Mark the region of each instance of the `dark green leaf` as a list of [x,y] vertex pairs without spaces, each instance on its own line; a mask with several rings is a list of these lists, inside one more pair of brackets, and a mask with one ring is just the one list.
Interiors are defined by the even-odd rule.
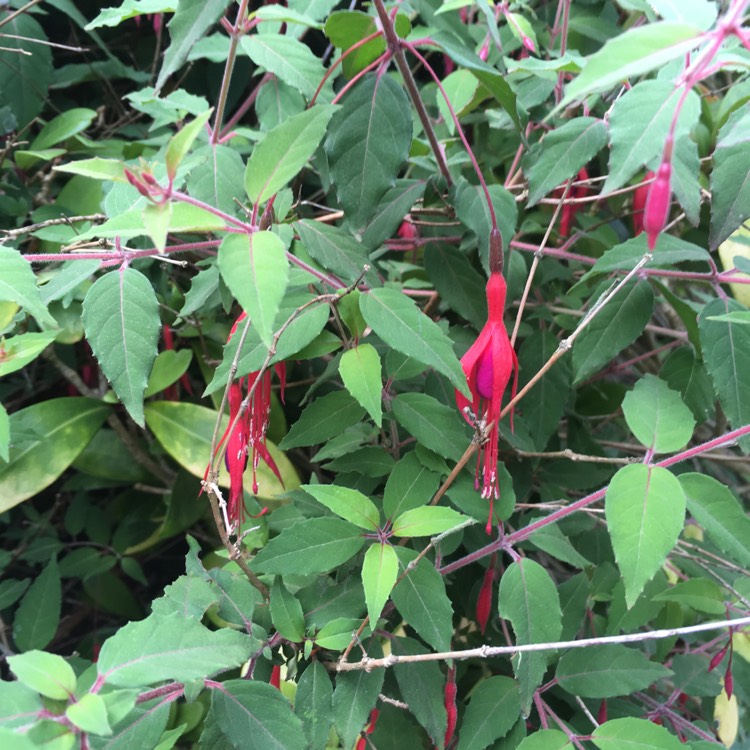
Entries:
[[349,427],[360,421],[366,411],[345,391],[335,391],[317,399],[308,406],[280,444],[280,448],[286,450],[297,447],[318,444],[339,434]]
[[[338,276],[343,280],[351,282],[362,276],[365,266],[369,261],[366,250],[356,239],[340,228],[323,223],[308,220],[304,220],[293,224],[300,236],[302,243],[310,256],[325,268]],[[364,276],[369,279],[373,274],[369,273]]]
[[389,475],[384,492],[383,509],[386,518],[391,519],[408,510],[426,505],[432,497],[438,486],[440,477],[422,464],[416,454],[411,452],[398,461]]
[[330,728],[333,722],[332,705],[333,687],[328,672],[321,662],[317,661],[310,664],[302,674],[298,682],[294,705],[295,714],[301,719],[303,730],[309,742],[310,750],[325,750],[328,739]]
[[273,624],[277,631],[284,639],[294,643],[301,643],[304,639],[305,629],[304,617],[300,603],[293,594],[288,591],[282,582],[281,578],[277,577],[271,589],[270,610]]
[[504,676],[494,676],[479,682],[472,692],[470,702],[462,720],[459,738],[458,750],[482,750],[498,739],[506,735],[514,725],[521,714],[521,705],[518,686],[514,680]]
[[22,651],[29,651],[35,649],[42,649],[51,642],[57,630],[60,621],[62,592],[57,560],[54,556],[27,590],[17,609],[13,625],[13,635],[17,648]]
[[369,672],[362,670],[338,674],[336,687],[333,696],[333,705],[334,723],[344,748],[352,748],[367,720],[372,709],[375,705],[382,688],[385,675],[385,671],[381,669]]

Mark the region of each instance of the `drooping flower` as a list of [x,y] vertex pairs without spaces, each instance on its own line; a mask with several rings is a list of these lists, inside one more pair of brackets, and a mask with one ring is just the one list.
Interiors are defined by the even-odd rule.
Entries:
[[648,194],[643,216],[643,229],[647,233],[648,247],[650,251],[654,250],[658,236],[663,230],[666,225],[671,202],[671,172],[672,138],[670,134],[666,139],[662,160]]
[[480,427],[491,424],[490,431],[478,454],[475,485],[478,490],[480,485],[480,464],[482,496],[491,500],[486,533],[491,533],[494,499],[500,498],[497,472],[499,424],[503,395],[513,374],[512,396],[517,391],[518,365],[503,319],[506,294],[506,284],[501,272],[491,272],[486,288],[488,307],[488,319],[477,339],[462,359],[461,363],[472,397],[470,402],[456,389],[457,403],[465,418],[471,425],[475,418]]

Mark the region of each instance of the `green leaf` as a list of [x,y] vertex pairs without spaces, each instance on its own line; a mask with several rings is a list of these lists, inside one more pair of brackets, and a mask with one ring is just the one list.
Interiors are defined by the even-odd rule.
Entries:
[[90,278],[99,267],[100,262],[96,260],[77,260],[64,263],[54,277],[40,288],[40,295],[45,306],[52,301],[62,299],[70,292],[75,290],[85,281]]
[[6,462],[9,462],[10,429],[10,420],[7,411],[4,406],[0,403],[0,458]]
[[105,26],[112,27],[120,25],[124,21],[148,13],[174,12],[177,2],[176,0],[125,0],[117,7],[110,7],[102,9],[96,17],[83,28],[88,31]]
[[345,391],[335,391],[317,399],[308,406],[280,443],[280,447],[285,450],[297,447],[321,443],[341,433],[347,428],[359,422],[366,411]]
[[[562,630],[562,615],[556,586],[545,569],[531,559],[519,559],[510,565],[501,578],[498,593],[498,610],[501,617],[510,621],[518,644],[542,643],[559,640]],[[546,670],[547,658],[544,653],[515,654],[512,659],[514,671],[519,682],[523,712],[528,711],[534,691],[539,685]]]
[[[725,321],[709,320],[714,316],[747,309],[730,298],[717,298],[707,304],[698,317],[699,330],[704,362],[723,410],[732,426],[738,428],[750,422],[750,390],[739,387],[750,368],[750,331],[748,327]],[[750,441],[743,439],[739,443],[747,453]]]
[[25,333],[5,339],[0,350],[0,377],[7,375],[24,367],[38,356],[57,336],[57,331],[35,333]]
[[189,162],[193,165],[187,176],[187,190],[190,196],[231,214],[236,208],[235,198],[240,199],[243,193],[245,163],[237,151],[227,146],[218,144],[204,144],[195,149]]
[[420,461],[416,453],[411,452],[399,460],[390,473],[384,490],[383,511],[386,518],[391,520],[400,514],[408,510],[426,505],[432,497],[437,489],[440,479],[439,475],[425,467]]
[[689,408],[685,404],[679,394],[669,388],[665,382],[653,375],[647,374],[637,382],[634,388],[627,393],[622,403],[623,412],[628,426],[639,441],[655,453],[664,453],[678,451],[686,445],[691,438],[695,423]]
[[609,362],[627,346],[635,341],[642,332],[651,317],[653,306],[653,292],[648,282],[635,280],[629,283],[601,310],[578,338],[573,347],[573,366],[575,383],[579,383],[598,371],[604,364]]
[[349,392],[367,411],[379,428],[382,426],[382,378],[381,373],[382,367],[380,357],[376,349],[369,344],[363,343],[345,352],[339,362],[339,373],[345,386]]
[[565,750],[570,744],[570,740],[567,735],[559,730],[553,729],[541,729],[524,738],[515,750]]
[[402,537],[409,537],[430,536],[443,533],[467,521],[470,518],[448,507],[436,506],[427,506],[410,509],[403,512],[393,520],[393,526],[392,531],[395,536]]
[[561,109],[576,100],[580,101],[589,94],[607,90],[630,77],[635,77],[662,67],[668,62],[683,56],[696,46],[701,32],[697,28],[689,24],[662,21],[632,28],[608,41],[600,50],[586,59],[583,70],[565,89],[565,96],[556,109]]
[[647,720],[627,717],[612,720],[598,726],[592,734],[592,739],[597,748],[601,750],[656,750],[684,750],[684,745],[677,736],[673,735],[664,727]]
[[572,649],[563,654],[558,664],[556,676],[559,685],[570,694],[586,698],[608,698],[631,693],[638,690],[644,690],[657,680],[671,675],[671,671],[665,667],[648,659],[642,652],[619,644],[608,644],[578,649]]
[[333,650],[342,651],[346,648],[351,641],[353,633],[357,631],[364,620],[353,618],[335,618],[326,623],[318,632],[314,638],[314,642],[322,648]]
[[250,655],[254,642],[248,635],[227,629],[211,631],[201,625],[196,619],[157,614],[153,614],[144,620],[128,623],[103,644],[97,664],[99,678],[108,684],[120,687],[139,687],[167,680],[185,682],[205,678],[219,671],[240,666]]
[[422,180],[397,179],[395,187],[386,191],[379,204],[376,211],[361,236],[362,243],[368,250],[372,251],[380,247],[384,241],[393,236],[410,210],[424,195],[426,183]]
[[409,101],[402,87],[391,78],[370,73],[344,98],[342,109],[336,113],[331,121],[325,144],[332,178],[339,201],[351,226],[358,230],[364,228],[375,213],[379,202],[388,189],[394,186],[398,170],[407,159],[412,139],[412,116]]
[[76,686],[76,676],[70,664],[58,655],[36,650],[32,650],[20,655],[8,656],[7,660],[11,669],[21,683],[38,692],[44,696],[56,700],[68,700],[74,693]]
[[170,44],[164,55],[164,60],[156,82],[156,91],[160,90],[170,76],[180,68],[187,59],[189,53],[192,48],[222,16],[227,6],[226,0],[182,0],[175,6],[175,12],[167,25],[170,33]]
[[65,715],[68,720],[78,728],[84,732],[92,733],[97,735],[110,736],[112,731],[107,715],[106,703],[101,695],[90,693],[86,693],[78,700],[66,708]]
[[[299,234],[304,247],[313,259],[319,263],[327,270],[335,274],[345,281],[352,282],[361,277],[369,260],[366,248],[353,237],[339,227],[329,225],[322,222],[304,220],[295,223],[294,227]],[[363,277],[371,282],[377,282],[377,277],[373,272],[369,272]],[[379,286],[378,282],[370,285]]]
[[141,216],[145,233],[150,237],[159,253],[163,253],[166,247],[167,238],[170,228],[174,203],[170,201],[165,201],[160,203],[148,203],[143,207]]
[[[453,630],[453,610],[451,602],[446,593],[444,579],[430,560],[422,558],[394,588],[391,595],[392,600],[401,615],[414,629],[423,640],[438,651],[448,651],[450,647]],[[400,573],[404,572],[409,564],[413,563],[417,556],[417,551],[399,546],[396,550],[400,564]]]
[[611,481],[605,497],[605,512],[615,556],[625,585],[627,608],[632,607],[645,585],[656,573],[676,543],[683,528],[686,502],[685,493],[676,477],[666,468],[641,464],[633,464],[620,468]]
[[257,329],[263,343],[270,347],[273,339],[274,325],[289,279],[289,263],[283,243],[277,235],[268,231],[259,231],[251,235],[243,234],[228,234],[219,247],[218,265],[223,279],[252,321],[252,325]]
[[162,391],[177,381],[187,370],[192,360],[193,352],[189,349],[183,349],[178,351],[167,349],[158,354],[151,371],[144,394],[145,398]]
[[[312,98],[326,72],[320,59],[305,44],[291,37],[274,34],[255,34],[242,37],[240,46],[256,65],[275,75],[282,81],[299,91],[308,101]],[[325,90],[319,97],[322,101],[330,101],[331,97]]]
[[425,447],[446,458],[458,460],[465,450],[469,437],[465,421],[461,417],[456,409],[441,403],[436,399],[424,393],[403,393],[392,399],[391,406],[396,420]]
[[556,187],[574,176],[607,144],[607,127],[603,121],[592,117],[578,117],[549,132],[529,152],[526,164],[526,173],[529,183],[528,207],[533,206]]
[[[157,401],[147,405],[145,411],[146,423],[164,449],[182,466],[194,476],[202,478],[209,462],[212,437],[218,414],[214,410],[194,404],[164,401]],[[283,481],[283,485],[263,461],[257,468],[259,492],[257,497],[267,503],[272,502],[276,496],[299,486],[299,477],[289,459],[268,439],[266,445],[278,468]],[[252,472],[247,472],[245,478],[245,491],[252,492]],[[225,487],[229,486],[228,474],[221,473],[218,485]],[[219,435],[228,427],[229,420],[226,414],[221,420]]]
[[373,502],[357,490],[335,485],[304,485],[300,487],[314,497],[319,502],[337,515],[361,528],[371,531],[377,530],[380,518],[379,511]]
[[60,620],[62,592],[59,571],[56,557],[53,557],[29,587],[16,610],[13,626],[13,635],[17,648],[22,651],[42,649],[50,643],[54,637]]
[[709,246],[713,251],[742,224],[750,215],[750,150],[747,145],[750,140],[750,115],[746,107],[739,107],[731,115],[719,132],[713,156],[714,164],[711,174],[711,221],[709,237]]
[[158,302],[152,285],[144,275],[132,268],[124,268],[119,271],[106,274],[96,281],[89,290],[84,301],[82,320],[87,339],[107,379],[135,422],[140,426],[144,425],[143,396],[151,368],[157,352],[156,346],[160,329]]
[[691,410],[697,422],[701,423],[714,415],[714,397],[712,384],[703,363],[697,359],[691,346],[684,346],[675,350],[667,357],[659,373],[659,377],[667,382],[670,388],[681,393],[684,401]]
[[49,313],[40,296],[40,292],[36,285],[36,279],[30,265],[17,250],[6,247],[0,246],[0,301],[6,301],[15,302],[33,315],[36,320],[42,327],[57,328],[57,322]]
[[453,350],[452,343],[443,330],[416,307],[415,303],[402,293],[390,288],[372,290],[360,296],[360,308],[367,323],[386,344],[396,350],[430,366],[446,376],[457,389],[470,396],[464,373]]
[[87,128],[97,115],[97,111],[87,108],[73,108],[65,111],[53,119],[44,126],[31,144],[29,148],[36,151],[47,149],[64,141]]
[[[39,693],[26,687],[17,681],[5,681],[0,681],[0,728],[5,731],[15,728],[26,726],[33,717],[43,708]],[[20,734],[12,734],[11,738],[18,738]],[[15,747],[11,743],[7,747]],[[4,739],[1,735],[0,739]]]
[[295,712],[302,722],[302,727],[309,743],[310,750],[324,750],[327,744],[330,728],[333,722],[332,707],[333,687],[328,672],[321,662],[315,661],[306,668],[298,682],[294,705]]
[[269,573],[283,575],[299,573],[304,575],[328,572],[342,565],[357,553],[365,543],[361,530],[346,521],[335,518],[312,518],[296,524],[286,529],[270,541],[255,557],[252,562],[252,567],[260,573]]
[[326,131],[327,125],[335,110],[332,106],[320,105],[290,117],[267,133],[255,146],[248,162],[245,174],[245,189],[250,200],[255,204],[263,203],[276,193],[298,174],[317,149]]
[[704,31],[708,30],[713,24],[716,19],[719,8],[710,0],[688,0],[684,2],[676,3],[672,0],[649,0],[650,6],[665,20],[690,23]]
[[609,173],[602,189],[602,194],[607,194],[622,187],[639,169],[660,157],[679,101],[681,108],[674,135],[676,141],[689,138],[689,133],[697,123],[700,113],[700,99],[694,91],[690,91],[686,99],[682,101],[683,88],[675,87],[672,81],[658,79],[641,81],[623,94],[613,105],[609,121],[610,152]]
[[286,589],[281,579],[277,576],[271,589],[270,608],[272,622],[278,633],[285,639],[293,643],[299,643],[303,641],[305,636],[305,626],[304,617],[301,605],[297,598]]
[[107,406],[93,399],[75,398],[61,398],[43,401],[16,412],[9,417],[9,431],[15,442],[9,452],[9,463],[0,466],[0,513],[35,495],[56,480],[80,454],[102,425],[109,411]]
[[0,727],[0,742],[6,747],[13,748],[13,750],[36,750],[39,746],[29,737],[19,732],[14,732],[4,727]]
[[341,472],[357,472],[368,477],[381,477],[389,475],[395,463],[392,457],[384,447],[367,446],[339,456],[326,464],[325,468],[330,471]]
[[337,676],[336,686],[333,696],[333,710],[335,727],[344,748],[353,748],[356,741],[378,699],[384,682],[385,670],[374,670],[368,673],[364,670],[342,673]]
[[211,699],[211,711],[217,723],[234,747],[241,747],[247,750],[305,750],[307,744],[302,728],[302,724],[281,692],[267,683],[237,679],[223,682],[220,688],[213,689]]
[[61,165],[57,165],[52,168],[57,171],[68,173],[106,181],[113,181],[126,182],[125,171],[125,166],[122,161],[115,159],[108,159],[100,157],[94,157]]
[[678,478],[687,498],[687,507],[691,515],[703,528],[711,541],[723,552],[736,562],[745,567],[750,567],[750,522],[742,506],[729,488],[723,483],[708,475],[696,473],[685,473]]
[[717,616],[723,615],[726,611],[725,596],[723,589],[714,581],[703,578],[696,578],[683,581],[654,596],[652,601],[674,601],[698,611]]
[[377,623],[381,613],[392,591],[397,579],[399,563],[395,550],[389,543],[375,543],[370,546],[365,554],[361,573],[368,614],[371,625]]
[[470,701],[462,720],[457,750],[481,750],[508,733],[521,714],[521,705],[518,684],[513,680],[504,676],[493,676],[479,682],[472,692]]
[[204,128],[210,117],[213,111],[213,107],[202,114],[197,116],[170,139],[167,145],[165,156],[168,177],[170,182],[174,181],[179,166],[183,159],[190,150],[195,140]]

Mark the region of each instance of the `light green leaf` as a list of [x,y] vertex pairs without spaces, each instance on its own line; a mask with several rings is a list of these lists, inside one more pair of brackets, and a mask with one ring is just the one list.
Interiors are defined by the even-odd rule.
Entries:
[[301,488],[314,497],[319,502],[341,518],[369,531],[374,531],[378,529],[380,517],[378,509],[372,501],[357,490],[335,485],[303,485]]
[[0,352],[0,377],[7,375],[24,367],[30,362],[37,358],[40,353],[56,338],[58,332],[50,331],[49,332],[27,333],[16,335],[4,340]]
[[252,562],[252,567],[260,573],[271,573],[279,575],[325,573],[342,565],[357,553],[365,543],[362,531],[352,524],[336,518],[312,518],[296,524],[286,529],[272,539],[255,557]]
[[578,117],[547,133],[528,155],[526,174],[529,181],[529,189],[528,206],[533,206],[556,187],[574,176],[607,144],[607,127],[603,121],[592,117]]
[[632,607],[645,585],[656,573],[676,543],[683,528],[686,502],[685,494],[677,478],[665,468],[640,464],[633,464],[620,468],[611,481],[605,497],[605,512],[615,556],[624,582],[628,608]]
[[[216,411],[195,404],[165,401],[157,401],[147,405],[145,411],[146,423],[164,449],[182,466],[194,476],[202,478],[210,459],[211,442],[217,415]],[[266,445],[278,468],[283,481],[283,485],[262,460],[257,469],[259,491],[257,497],[267,504],[272,503],[277,496],[298,486],[300,481],[295,469],[287,457],[268,439]],[[252,493],[252,472],[247,472],[244,479],[246,492]],[[225,487],[229,486],[228,474],[221,472],[218,485]],[[228,415],[221,419],[219,435],[223,434],[229,423]]]
[[64,298],[66,294],[74,290],[86,280],[90,278],[99,267],[101,261],[93,260],[76,260],[67,262],[61,266],[57,274],[49,281],[40,288],[40,296],[45,305],[53,301]]
[[677,451],[687,445],[695,426],[695,421],[690,411],[678,393],[670,389],[666,383],[653,375],[647,374],[637,382],[634,388],[627,393],[622,403],[623,412],[628,426],[639,441],[648,448],[656,453],[663,453]]
[[47,149],[64,141],[87,128],[97,115],[97,111],[87,108],[73,108],[65,111],[53,119],[44,126],[31,144],[29,148],[36,151]]
[[407,159],[412,139],[412,117],[410,104],[402,87],[391,78],[370,73],[344,98],[342,108],[331,120],[325,147],[337,196],[351,226],[358,230],[363,229],[377,210],[378,203],[388,189],[394,186],[398,170]]
[[74,693],[76,686],[76,676],[70,664],[58,655],[36,650],[32,650],[23,654],[8,656],[7,661],[19,681],[30,688],[49,698],[56,700],[68,700]]
[[36,280],[30,264],[26,261],[18,251],[8,247],[0,246],[0,301],[6,301],[15,302],[32,314],[42,327],[57,328],[57,324],[55,320],[50,314],[41,299],[39,290],[36,285]]
[[309,664],[299,679],[294,704],[295,713],[301,719],[303,730],[310,744],[310,750],[325,750],[331,726],[333,722],[332,707],[333,687],[328,672],[321,662],[316,661]]
[[150,237],[159,253],[163,253],[166,247],[167,238],[170,228],[174,204],[170,200],[158,203],[148,203],[143,207],[142,214],[143,227],[146,233]]
[[382,340],[394,349],[434,368],[446,376],[457,389],[470,396],[465,376],[448,337],[435,323],[418,309],[412,300],[393,288],[373,289],[360,297],[360,308],[367,323]]
[[335,110],[332,106],[320,105],[292,116],[270,131],[255,146],[248,162],[245,174],[245,189],[250,200],[256,204],[263,203],[276,193],[298,174],[316,150],[326,131],[327,125]]
[[592,734],[592,739],[598,750],[657,750],[684,750],[685,746],[678,737],[671,733],[664,727],[647,720],[628,717],[612,720],[598,726]]
[[468,707],[463,717],[457,750],[479,750],[486,747],[508,733],[521,714],[521,705],[518,686],[514,680],[504,676],[493,676],[479,682],[472,692]]
[[281,442],[279,447],[285,450],[297,447],[317,444],[329,439],[341,433],[347,428],[359,422],[366,411],[345,391],[335,391],[315,400],[309,405]]
[[661,67],[667,62],[681,57],[695,47],[700,36],[700,30],[690,24],[663,21],[635,27],[611,39],[598,51],[586,59],[583,70],[566,88],[564,97],[556,109],[561,109],[576,100],[581,100],[589,94],[607,90],[630,77],[638,76]]
[[205,35],[213,24],[220,19],[227,6],[227,0],[180,0],[176,5],[174,14],[167,25],[170,33],[170,44],[164,55],[164,60],[156,82],[156,91],[160,90],[168,78],[182,66],[195,43]]
[[13,637],[18,650],[25,651],[42,649],[50,643],[54,637],[58,627],[60,619],[62,594],[59,570],[56,557],[53,557],[29,587],[16,610],[13,626]]
[[631,693],[638,690],[644,690],[657,680],[672,675],[671,671],[663,666],[648,659],[646,655],[639,651],[619,644],[608,644],[582,649],[572,649],[563,654],[558,664],[556,678],[560,686],[570,694],[586,698],[608,698]]
[[304,617],[301,605],[295,596],[286,589],[280,577],[276,577],[271,589],[270,604],[270,611],[273,624],[279,634],[285,639],[293,643],[299,643],[304,640],[305,632],[305,626]]
[[724,590],[714,581],[704,578],[696,578],[683,581],[654,596],[652,601],[674,601],[698,611],[717,616],[721,616],[726,612],[725,595]]
[[197,116],[170,139],[167,145],[165,156],[168,177],[171,183],[175,177],[179,166],[185,156],[190,150],[195,140],[204,128],[210,117],[214,109],[212,108],[202,114]]
[[124,268],[118,271],[108,273],[97,280],[89,290],[84,301],[82,319],[87,339],[106,377],[136,423],[144,426],[143,396],[151,368],[157,352],[156,348],[160,327],[157,299],[152,285],[144,275],[132,268]]
[[[26,687],[18,681],[5,681],[0,681],[0,729],[6,732],[6,736],[0,735],[0,741],[6,739],[9,730],[27,725],[30,718],[43,708],[39,693]],[[13,738],[20,737],[18,733],[9,735]],[[29,747],[36,749],[36,745],[30,743]],[[9,743],[7,747],[15,747]]]
[[79,700],[67,707],[65,715],[70,722],[84,732],[105,736],[111,736],[112,730],[107,715],[106,703],[101,695],[86,692]]
[[723,483],[708,475],[696,473],[686,473],[679,476],[679,481],[687,497],[687,508],[695,520],[702,526],[709,538],[719,549],[741,565],[750,568],[750,522],[744,509],[730,489]]
[[111,180],[122,182],[127,182],[125,175],[125,166],[122,161],[114,159],[108,159],[100,157],[92,157],[94,158],[85,159],[62,165],[57,165],[52,168],[56,171],[64,172],[107,181]]
[[193,351],[189,349],[184,349],[177,351],[168,349],[159,353],[154,362],[144,395],[144,399],[162,391],[177,381],[187,370],[192,360]]
[[114,27],[129,19],[145,14],[153,13],[174,12],[177,5],[178,0],[125,0],[117,7],[111,7],[103,8],[95,18],[85,26],[85,30],[89,31],[103,26]]
[[426,506],[406,510],[394,519],[392,531],[395,536],[402,537],[410,537],[429,536],[445,532],[467,521],[469,517],[449,507],[435,506]]
[[373,543],[365,554],[361,574],[368,614],[371,625],[375,626],[397,580],[399,564],[395,549],[388,543]]
[[219,248],[219,269],[225,282],[252,321],[264,344],[270,348],[273,339],[274,325],[289,279],[289,265],[283,243],[277,235],[269,231],[259,231],[251,235],[243,234],[228,234]]
[[566,750],[570,744],[570,740],[566,734],[559,730],[553,729],[542,729],[524,738],[518,746],[516,750]]
[[92,399],[76,398],[62,398],[43,401],[13,413],[9,419],[9,430],[14,442],[9,453],[9,463],[0,466],[0,513],[35,495],[56,480],[80,454],[101,426],[110,410],[106,405]]
[[[530,559],[519,559],[510,565],[501,578],[498,594],[498,610],[500,616],[510,621],[518,644],[540,643],[558,640],[562,631],[562,617],[558,592],[550,576],[542,566]],[[514,671],[519,682],[523,711],[528,712],[534,691],[539,685],[546,670],[547,658],[544,653],[533,652],[526,654],[517,654],[512,659]]]
[[382,382],[380,357],[375,348],[365,342],[343,353],[339,363],[339,372],[346,388],[368,412],[379,428],[382,424]]

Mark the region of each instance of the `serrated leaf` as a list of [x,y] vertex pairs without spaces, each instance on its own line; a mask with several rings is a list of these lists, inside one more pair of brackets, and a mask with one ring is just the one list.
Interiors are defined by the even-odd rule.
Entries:
[[671,675],[671,671],[658,663],[651,661],[641,652],[620,644],[605,644],[582,649],[572,649],[563,654],[558,664],[556,676],[559,685],[570,694],[586,698],[606,698],[629,694],[638,690],[644,690],[657,680]]
[[328,572],[343,564],[357,553],[365,543],[362,531],[352,524],[336,518],[313,518],[289,527],[272,539],[268,543],[255,557],[252,562],[252,567],[259,572],[283,575],[296,573],[307,574]]
[[684,750],[684,744],[664,727],[647,720],[628,717],[609,721],[596,727],[592,735],[592,742],[601,750],[655,750]]
[[[312,258],[322,265],[322,267],[338,276],[343,280],[352,282],[361,277],[369,260],[365,247],[349,234],[340,228],[323,223],[309,220],[303,220],[293,224],[299,234],[303,245]],[[376,275],[371,271],[363,276],[374,286],[378,286]]]
[[235,679],[223,682],[220,689],[213,689],[211,700],[211,712],[222,731],[230,740],[234,747],[241,747],[247,750],[305,750],[307,744],[300,720],[294,714],[289,703],[279,690],[266,683],[255,681]]
[[592,117],[578,117],[547,133],[528,155],[526,174],[529,181],[529,189],[528,206],[533,206],[556,187],[571,178],[603,148],[607,141],[607,127],[603,121]]
[[335,110],[333,106],[320,105],[290,117],[267,133],[255,146],[248,162],[244,181],[245,189],[250,200],[256,204],[263,203],[276,193],[298,174],[316,150],[326,131],[327,125]]
[[283,243],[277,235],[268,231],[258,231],[251,235],[243,234],[228,234],[219,247],[218,265],[223,279],[251,320],[265,345],[270,347],[273,339],[274,325],[289,279],[289,265]]
[[662,21],[631,29],[607,41],[603,47],[585,60],[583,70],[565,89],[565,96],[556,109],[561,109],[576,100],[580,100],[592,93],[607,90],[630,77],[638,76],[660,67],[670,61],[681,57],[695,47],[700,37],[700,30],[689,24]]
[[57,323],[48,311],[40,296],[40,292],[36,285],[36,280],[30,264],[23,257],[18,251],[8,247],[0,246],[0,301],[6,301],[15,302],[32,314],[42,327],[58,328]]
[[467,521],[468,517],[448,507],[436,506],[426,506],[406,510],[394,519],[392,531],[395,536],[402,537],[411,537],[428,536],[443,533]]
[[273,624],[279,634],[285,639],[293,643],[299,643],[304,640],[305,630],[304,616],[301,605],[295,596],[286,589],[281,579],[277,576],[271,589],[270,604],[270,611]]
[[454,352],[451,341],[438,326],[418,309],[412,300],[394,289],[383,288],[373,290],[360,296],[360,308],[367,323],[384,342],[396,350],[430,366],[445,375],[457,389],[470,396],[464,373]]
[[125,268],[117,272],[108,273],[96,281],[89,290],[84,301],[82,320],[87,339],[107,379],[135,422],[144,427],[143,397],[148,377],[157,352],[156,348],[160,327],[157,299],[151,284],[144,275],[132,268]]
[[732,492],[726,485],[714,478],[704,474],[694,473],[685,473],[678,478],[687,498],[687,508],[695,520],[703,527],[709,538],[720,550],[745,567],[750,567],[750,522],[742,506]]
[[656,573],[676,543],[684,524],[686,498],[679,481],[670,471],[662,467],[634,464],[620,468],[609,484],[605,500],[605,512],[615,556],[625,585],[627,607],[632,607],[645,585]]
[[343,353],[339,363],[339,373],[345,386],[349,392],[367,411],[380,428],[382,424],[382,378],[381,371],[382,367],[380,357],[376,349],[369,344],[363,343]]
[[7,661],[11,669],[21,683],[47,697],[56,700],[67,700],[73,695],[76,685],[76,675],[69,663],[58,655],[36,650],[32,650],[23,654],[8,656]]
[[163,253],[166,247],[167,236],[169,232],[171,222],[173,205],[172,201],[166,201],[159,203],[147,203],[143,208],[141,217],[145,231],[152,240],[159,253]]
[[164,55],[164,60],[156,82],[156,91],[160,90],[168,78],[181,67],[186,60],[191,49],[221,17],[227,7],[227,0],[180,0],[175,9],[175,13],[167,25],[170,33],[170,44]]
[[[498,593],[498,610],[501,617],[510,621],[518,644],[540,643],[558,640],[562,631],[562,615],[556,586],[547,572],[542,566],[530,559],[520,559],[510,565],[501,578]],[[512,658],[513,668],[519,683],[522,704],[524,712],[528,711],[534,691],[539,685],[546,669],[547,659],[544,653],[517,654]]]
[[677,451],[684,447],[691,438],[695,423],[691,413],[678,393],[670,389],[666,383],[653,375],[647,374],[637,382],[634,388],[627,393],[622,403],[622,407],[626,422],[633,433],[642,444],[656,453],[663,453]]
[[457,750],[482,750],[498,739],[506,735],[516,722],[521,714],[521,705],[518,684],[513,680],[504,676],[493,676],[488,679],[480,681],[472,692],[470,701],[462,720]]
[[57,630],[60,620],[62,593],[59,571],[56,557],[53,557],[27,590],[16,611],[13,626],[13,636],[17,648],[22,651],[42,649],[51,642]]
[[317,444],[329,439],[342,432],[347,428],[359,422],[366,411],[346,391],[336,391],[315,400],[305,410],[299,419],[291,428],[280,444],[280,448],[286,450],[297,447]]
[[668,601],[677,602],[684,606],[698,611],[717,616],[721,616],[726,612],[725,595],[723,589],[714,581],[703,578],[696,578],[683,581],[654,596],[652,601]]
[[391,78],[370,73],[344,98],[342,108],[331,121],[325,144],[333,182],[341,205],[351,226],[358,230],[364,228],[377,209],[378,203],[387,190],[394,185],[398,169],[406,160],[412,140],[412,119],[410,103],[402,87]]
[[383,683],[385,675],[385,670],[374,670],[369,673],[363,670],[352,672],[346,672],[338,675],[333,696],[333,709],[335,727],[344,748],[353,748],[356,741],[378,699]]
[[169,140],[165,154],[165,161],[167,169],[167,175],[171,183],[175,177],[179,166],[185,156],[190,150],[195,140],[208,121],[213,111],[213,107],[202,114],[196,117]]
[[193,165],[187,176],[187,190],[190,196],[231,214],[236,208],[235,199],[241,199],[243,194],[245,163],[239,153],[228,146],[217,144],[204,144],[195,149],[189,162]]
[[332,705],[333,686],[327,671],[321,662],[315,661],[306,668],[298,682],[294,705],[295,714],[301,719],[303,730],[310,744],[310,750],[325,750],[331,725],[333,724]]
[[439,475],[425,467],[420,461],[416,453],[411,452],[398,461],[390,473],[384,490],[383,511],[386,518],[391,519],[408,510],[426,505],[432,497],[439,484]]
[[356,489],[334,485],[304,485],[300,487],[314,497],[323,505],[343,519],[369,531],[375,531],[379,525],[379,511],[372,501]]
[[365,554],[361,572],[362,580],[370,623],[375,626],[397,580],[399,563],[395,550],[389,543],[375,543],[370,546]]

